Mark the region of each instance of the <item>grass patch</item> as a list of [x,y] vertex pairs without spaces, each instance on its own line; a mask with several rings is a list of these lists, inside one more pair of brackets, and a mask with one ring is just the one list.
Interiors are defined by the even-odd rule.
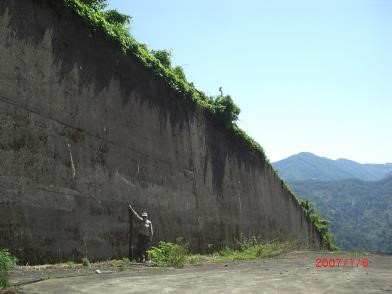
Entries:
[[204,262],[212,262],[212,255],[193,254],[192,254],[187,257],[187,263],[191,264],[192,265],[200,264]]
[[269,243],[253,245],[245,249],[241,250],[234,250],[227,247],[220,251],[214,256],[217,261],[224,261],[247,260],[252,260],[256,259],[261,258],[276,256],[289,251],[290,243],[271,242]]
[[76,267],[76,263],[72,261],[68,261],[66,264],[67,267],[70,268],[75,268]]
[[239,249],[234,250],[228,247],[226,247],[212,255],[216,261],[224,261],[247,260],[252,260],[261,258],[270,257],[276,256],[290,251],[297,247],[295,241],[264,241],[259,237],[255,237],[247,238],[241,233],[240,238],[237,242]]
[[152,247],[148,252],[150,259],[159,266],[169,266],[177,268],[182,268],[187,261],[189,256],[188,249],[184,245],[167,242],[160,241],[156,247]]
[[0,249],[0,288],[4,288],[9,286],[9,270],[10,270],[16,265],[16,261],[17,261],[15,257],[11,255],[7,249]]
[[275,256],[294,250],[296,247],[296,242],[292,241],[286,241],[282,242],[276,241],[267,241],[265,242],[260,238],[253,237],[248,239],[241,235],[240,240],[237,240],[238,249],[233,249],[226,247],[214,253],[204,255],[202,254],[190,254],[186,245],[160,241],[157,247],[153,247],[148,251],[152,261],[159,266],[171,266],[177,268],[181,268],[186,264],[199,264],[205,262],[220,262],[240,260],[252,260],[262,258]]

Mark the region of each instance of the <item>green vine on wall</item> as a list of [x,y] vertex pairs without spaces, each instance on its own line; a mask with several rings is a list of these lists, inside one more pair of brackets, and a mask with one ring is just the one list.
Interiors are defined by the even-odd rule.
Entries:
[[318,211],[314,208],[314,204],[310,201],[308,200],[304,200],[306,201],[300,201],[300,204],[304,211],[306,216],[308,216],[318,232],[319,232],[322,238],[322,242],[324,247],[330,250],[334,250],[336,249],[335,242],[335,238],[333,234],[329,231],[329,223],[326,219],[322,218]]
[[306,216],[308,217],[318,233],[321,235],[323,247],[329,250],[336,250],[337,248],[334,234],[329,230],[329,224],[328,220],[324,219],[315,208],[314,203],[309,200],[299,200],[299,199],[286,182],[283,182],[286,188],[295,198],[302,208]]

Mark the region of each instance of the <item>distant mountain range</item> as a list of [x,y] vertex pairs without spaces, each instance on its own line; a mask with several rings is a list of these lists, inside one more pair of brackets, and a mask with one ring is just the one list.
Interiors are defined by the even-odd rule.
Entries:
[[361,164],[345,159],[333,160],[317,156],[310,153],[301,153],[272,164],[274,167],[299,198],[311,200],[319,212],[331,222],[331,231],[335,234],[338,247],[345,249],[362,249],[377,252],[392,254],[392,164]]
[[346,159],[342,159],[332,160],[324,157],[320,157],[308,152],[303,152],[279,161],[272,163],[273,167],[277,170],[282,178],[289,182],[307,180],[332,181],[346,179],[359,179],[367,181],[377,181],[389,176],[392,176],[392,163],[382,164],[362,164]]

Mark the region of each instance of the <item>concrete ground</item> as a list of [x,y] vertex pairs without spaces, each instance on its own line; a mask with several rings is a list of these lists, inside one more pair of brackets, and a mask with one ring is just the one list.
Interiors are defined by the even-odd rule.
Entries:
[[[218,263],[187,266],[183,269],[161,268],[132,265],[120,272],[102,265],[102,274],[96,274],[96,268],[62,269],[40,269],[27,272],[22,269],[16,270],[11,278],[11,282],[19,285],[16,289],[23,293],[96,293],[112,294],[119,293],[261,293],[392,293],[392,256],[369,255],[365,256],[352,253],[301,251],[287,254],[282,256],[254,261]],[[339,258],[354,258],[354,267],[342,267],[343,260],[340,267],[316,267],[316,261],[318,257]],[[365,268],[361,264],[356,268],[357,259],[365,257],[369,260],[369,265]]]

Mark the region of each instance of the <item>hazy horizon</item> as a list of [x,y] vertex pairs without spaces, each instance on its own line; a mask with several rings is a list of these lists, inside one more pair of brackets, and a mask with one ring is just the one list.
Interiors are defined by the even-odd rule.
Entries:
[[341,159],[354,161],[361,164],[392,164],[392,162],[363,162],[355,160],[354,159],[341,157],[331,158],[330,157],[319,154],[317,154],[313,152],[306,151],[302,151],[282,158],[280,159],[275,160],[271,160],[272,163],[280,161],[288,158],[292,156],[298,155],[300,153],[310,153],[316,156],[333,160],[341,160]]

